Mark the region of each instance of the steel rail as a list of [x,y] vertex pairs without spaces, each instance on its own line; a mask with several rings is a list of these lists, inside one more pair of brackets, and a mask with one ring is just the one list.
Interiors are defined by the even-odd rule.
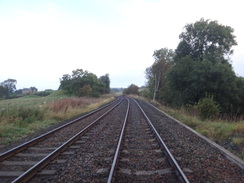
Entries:
[[135,99],[132,98],[138,106],[146,119],[149,125],[153,131],[153,132],[158,140],[161,146],[164,150],[164,152],[168,159],[172,167],[173,167],[178,178],[182,183],[190,183],[190,182],[186,176],[176,160],[164,142],[157,131],[148,117],[142,108]]
[[124,100],[122,98],[121,101],[105,113],[98,118],[85,128],[79,132],[55,150],[40,161],[25,172],[14,180],[12,183],[24,183],[28,181],[42,169],[47,165],[48,165],[50,161],[51,161],[64,151],[71,145],[79,138],[83,135],[94,126],[97,122],[114,109]]
[[128,117],[130,105],[129,99],[127,97],[128,104],[125,118],[124,120],[122,129],[120,135],[118,143],[116,150],[116,152],[114,156],[113,162],[110,170],[109,176],[107,182],[107,183],[111,183],[112,181],[116,166],[118,161],[119,153],[123,137],[125,129],[126,124]]
[[11,149],[1,154],[0,155],[0,162],[3,161],[8,158],[30,147],[38,142],[42,141],[43,140],[54,133],[55,132],[64,128],[74,123],[91,115],[111,105],[120,99],[118,97],[118,99],[97,109],[90,112],[86,114],[85,115],[71,121],[66,124],[63,125],[50,131],[35,138],[22,144]]

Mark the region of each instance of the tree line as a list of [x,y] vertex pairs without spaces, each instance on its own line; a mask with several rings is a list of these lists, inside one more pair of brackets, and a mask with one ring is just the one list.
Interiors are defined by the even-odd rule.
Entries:
[[[95,74],[92,73],[87,71],[83,71],[82,69],[75,69],[77,70],[73,70],[71,75],[67,74],[64,74],[62,78],[60,80],[60,84],[59,89],[64,91],[65,94],[69,95],[80,96],[78,97],[84,96],[99,97],[100,95],[110,93],[110,81],[109,74],[106,74],[98,78]],[[9,79],[0,83],[0,99],[6,99],[21,96],[23,89],[17,90],[16,89],[17,80],[13,79]],[[38,92],[33,94],[40,96],[46,96],[50,94],[50,92],[46,91],[42,91],[44,92]],[[34,89],[38,90],[34,87],[30,87],[29,91],[30,90]]]
[[232,116],[242,116],[244,112],[244,78],[236,76],[231,64],[230,56],[233,54],[233,46],[237,45],[234,34],[233,35],[234,29],[229,26],[224,26],[216,21],[200,19],[200,21],[186,25],[182,33],[179,35],[180,41],[177,47],[174,51],[168,48],[164,48],[154,51],[153,57],[155,61],[151,66],[147,68],[145,72],[146,74],[148,91],[147,96],[171,106],[179,107],[183,106],[196,105],[201,106],[206,103],[204,110],[208,110],[211,108],[209,104],[217,109],[216,114]]
[[95,74],[92,73],[87,71],[83,71],[83,69],[75,69],[77,70],[73,70],[71,75],[67,74],[64,74],[62,78],[60,80],[60,85],[59,89],[62,89],[65,93],[69,95],[82,96],[86,96],[97,97],[102,94],[106,94],[110,92],[110,81],[109,74],[106,74],[98,78]]

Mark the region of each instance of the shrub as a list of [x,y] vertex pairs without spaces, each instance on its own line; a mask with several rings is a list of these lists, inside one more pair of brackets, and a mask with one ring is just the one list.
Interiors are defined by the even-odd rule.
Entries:
[[18,117],[22,118],[22,120],[29,123],[36,120],[42,120],[44,116],[44,114],[40,109],[36,108],[27,108],[21,107],[23,108],[19,108],[18,111]]
[[197,108],[200,118],[203,120],[216,118],[219,114],[219,105],[213,100],[213,96],[206,96],[206,97],[200,100],[197,105]]
[[21,125],[26,123],[30,123],[37,120],[42,120],[44,117],[44,111],[40,110],[42,109],[36,108],[19,107],[17,108],[13,108],[4,110],[0,112],[0,118],[1,120],[5,120],[9,122],[10,123],[16,123],[16,122]]
[[35,95],[44,97],[50,95],[51,93],[47,91],[43,91],[35,93]]

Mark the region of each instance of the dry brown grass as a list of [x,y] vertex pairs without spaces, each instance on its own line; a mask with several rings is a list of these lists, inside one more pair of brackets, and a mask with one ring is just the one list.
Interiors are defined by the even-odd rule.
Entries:
[[81,98],[73,97],[75,98],[70,98],[62,99],[58,101],[48,104],[48,108],[50,109],[48,115],[47,113],[47,118],[50,119],[54,119],[58,121],[60,121],[68,119],[78,115],[95,109],[113,100],[114,99],[113,97],[107,98],[97,98],[79,97]]
[[235,128],[234,131],[236,132],[240,132],[244,133],[244,121],[240,122]]
[[89,105],[94,103],[98,103],[102,101],[104,99],[96,98],[89,98],[85,97],[79,98],[76,97],[72,98],[67,98],[59,100],[49,104],[48,105],[51,111],[56,112],[66,112],[69,110],[67,109],[81,108]]

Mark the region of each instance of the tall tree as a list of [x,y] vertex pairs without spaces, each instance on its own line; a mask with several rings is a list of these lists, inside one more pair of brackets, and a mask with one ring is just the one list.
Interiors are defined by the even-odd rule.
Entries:
[[0,98],[7,98],[12,95],[13,95],[16,89],[17,80],[13,79],[8,79],[6,80],[1,83],[0,84],[1,88],[0,92],[1,92],[0,96],[2,97]]
[[232,46],[237,45],[233,31],[234,31],[231,27],[222,25],[215,21],[201,19],[193,24],[187,24],[184,30],[180,35],[181,40],[175,52],[174,64],[168,75],[169,86],[172,92],[179,97],[172,98],[173,103],[179,105],[192,104],[196,103],[207,94],[213,96],[215,100],[219,103],[223,112],[229,112],[232,100],[236,94],[238,89],[236,83],[236,77],[231,64],[229,62],[229,56],[233,53]]
[[153,94],[153,100],[155,100],[156,96],[160,89],[162,89],[165,85],[167,73],[172,64],[174,53],[172,50],[166,48],[162,48],[162,49],[154,51],[154,52],[153,56],[155,60],[152,66],[146,69],[146,76],[148,80],[148,82],[147,83],[149,88]]
[[133,84],[132,84],[122,92],[124,93],[122,94],[132,94],[139,95],[139,87],[137,85]]
[[208,60],[215,61],[219,58],[222,60],[223,58],[227,58],[233,53],[232,46],[237,45],[237,43],[233,34],[234,29],[229,26],[225,26],[218,23],[218,21],[213,21],[201,19],[193,24],[188,24],[184,27],[184,31],[180,35],[179,37],[181,40],[176,50],[176,58],[180,58],[186,56],[191,56],[193,60],[202,61],[206,59]]
[[109,93],[110,91],[110,81],[109,74],[106,74],[102,76],[98,79],[104,84],[104,91],[102,92],[106,93]]

